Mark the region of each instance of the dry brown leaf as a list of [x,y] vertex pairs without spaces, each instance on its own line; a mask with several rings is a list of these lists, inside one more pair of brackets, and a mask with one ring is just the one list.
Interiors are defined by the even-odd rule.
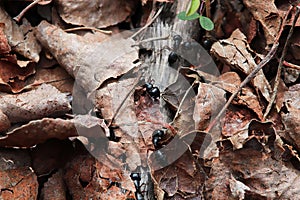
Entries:
[[[244,87],[241,92],[236,97],[240,99],[232,102],[239,105],[244,105],[255,112],[260,120],[263,116],[262,110],[263,112],[263,109],[259,102],[259,99],[249,87]],[[222,82],[218,82],[214,85],[218,86],[231,93],[234,93],[238,88],[241,82],[240,78],[237,73],[233,72],[228,72],[223,74],[217,79]]]
[[[232,33],[229,39],[223,40],[219,42],[214,43],[211,49],[212,54],[219,58],[225,64],[230,66],[234,69],[240,71],[245,74],[249,75],[251,71],[255,69],[256,65],[255,61],[251,53],[253,53],[250,47],[244,34],[238,29]],[[253,86],[254,84],[255,89],[260,91],[266,100],[269,101],[270,99],[270,94],[271,88],[262,70],[261,69],[252,81]]]
[[36,72],[34,76],[28,78],[26,88],[28,88],[33,85],[33,86],[36,85],[44,83],[48,83],[55,87],[60,91],[66,93],[72,93],[73,87],[74,82],[73,79],[62,67],[56,66],[57,67],[45,68],[37,68]]
[[17,65],[17,64],[10,62],[2,60],[0,62],[0,91],[7,92],[11,92],[16,93],[21,92],[24,88],[26,84],[26,78],[35,73],[35,64],[30,62],[26,68],[22,68]]
[[42,118],[48,116],[57,116],[62,115],[69,111],[70,111],[71,107],[68,99],[66,94],[59,92],[54,86],[43,84],[34,90],[15,95],[6,94],[2,93],[0,95],[1,103],[0,108],[4,114],[6,114],[9,119],[11,123],[24,122],[30,121],[30,120]]
[[138,51],[132,47],[134,42],[131,38],[126,39],[124,38],[126,34],[113,36],[110,39],[100,43],[90,43],[84,38],[73,34],[69,34],[58,28],[44,21],[37,27],[37,37],[41,44],[48,49],[57,60],[61,66],[63,66],[69,74],[76,78],[76,80],[81,87],[85,89],[86,93],[90,93],[100,86],[104,81],[110,78],[116,78],[126,73],[136,66],[132,62],[138,59]]
[[70,137],[78,136],[78,132],[80,132],[82,136],[88,137],[101,138],[105,138],[105,127],[103,127],[104,121],[98,118],[92,116],[86,115],[78,115],[73,119],[69,120],[46,118],[39,120],[33,121],[35,120],[30,121],[29,123],[14,129],[11,131],[6,133],[7,135],[0,138],[0,146],[13,147],[31,147],[37,144],[42,143],[51,138],[56,138],[61,140],[66,139]]
[[252,113],[247,109],[242,109],[238,107],[234,106],[230,106],[226,112],[223,128],[222,126],[222,135],[226,137],[229,137],[234,135],[240,132],[254,117]]
[[[7,54],[11,51],[11,49],[8,43],[7,38],[4,32],[5,25],[4,23],[0,23],[0,55]],[[1,59],[2,61],[2,58]]]
[[298,171],[279,161],[273,159],[271,155],[257,151],[251,148],[244,148],[237,151],[225,151],[220,154],[220,159],[214,159],[213,166],[210,175],[210,177],[206,183],[207,193],[212,195],[209,199],[230,199],[234,196],[229,189],[230,180],[231,175],[238,181],[239,181],[251,189],[250,190],[246,190],[245,199],[273,199],[277,198],[288,199],[298,199],[300,194],[298,185],[300,180]]
[[[196,96],[194,113],[193,114],[193,118],[195,122],[195,126],[197,130],[204,130],[208,125],[211,120],[215,117],[225,104],[226,102],[225,95],[225,91],[219,88],[209,84],[203,83],[199,83],[198,92],[197,96]],[[216,130],[221,127],[218,126]]]
[[0,110],[0,132],[3,132],[10,128],[11,125],[9,120],[7,116]]
[[[129,174],[125,175],[121,169],[113,169],[109,166],[104,164],[100,161],[95,161],[95,159],[88,155],[82,155],[78,156],[75,156],[73,160],[69,164],[66,168],[66,172],[64,176],[65,181],[70,194],[75,199],[111,199],[115,198],[124,199],[131,196],[130,193],[122,193],[122,186],[131,185],[131,188],[135,188],[132,181],[128,182],[129,178],[123,178]],[[121,183],[121,187],[111,187],[113,181]],[[125,180],[125,182],[122,181]]]
[[[198,89],[198,93],[195,100],[195,106],[193,114],[193,118],[195,122],[195,126],[197,130],[204,130],[215,117],[225,104],[226,102],[225,91],[215,86],[204,83],[199,83]],[[210,159],[213,157],[218,156],[218,150],[215,142],[221,139],[221,121],[219,121],[214,127],[211,131],[212,141],[209,146],[205,149],[203,157],[205,159]]]
[[[97,90],[95,96],[95,100],[96,108],[100,111],[103,118],[109,121],[117,111],[117,110],[121,105],[121,107],[117,114],[113,123],[119,127],[124,134],[131,136],[138,136],[137,118],[135,113],[134,100],[132,95],[126,98],[127,94],[131,92],[135,87],[136,78],[131,78],[127,79],[126,78],[113,82],[107,84],[106,87]],[[126,142],[126,138],[122,138],[122,142]],[[116,136],[120,137],[123,135],[118,135]]]
[[30,167],[26,166],[28,167],[24,167],[16,169],[9,169],[4,171],[0,171],[0,181],[1,195],[1,199],[6,200],[15,199],[13,200],[33,199],[37,199],[38,193],[38,184],[37,177],[34,173]]
[[152,173],[156,183],[157,183],[159,188],[165,191],[166,195],[172,198],[178,199],[174,197],[178,195],[183,199],[190,198],[195,197],[193,198],[198,198],[202,197],[202,188],[204,184],[205,180],[205,176],[203,171],[201,167],[197,163],[197,162],[189,151],[186,151],[178,160],[166,167]]
[[274,149],[275,133],[275,131],[273,127],[273,124],[269,122],[260,122],[255,120],[251,120],[245,127],[242,127],[236,131],[234,135],[228,138],[228,139],[232,144],[234,150],[243,148],[250,147],[259,151],[262,151],[269,152]]
[[278,33],[281,25],[282,19],[276,6],[274,0],[261,1],[257,0],[244,0],[243,2],[244,4],[251,13],[256,20],[260,22],[263,28],[266,40],[267,45],[273,44],[274,43]]
[[193,113],[195,105],[192,99],[194,99],[196,95],[193,89],[191,84],[187,80],[187,78],[192,78],[192,80],[195,80],[195,77],[198,77],[198,73],[192,70],[182,69],[180,73],[184,76],[179,75],[174,83],[168,86],[165,90],[162,95],[163,98],[166,102],[170,106],[172,110],[178,114],[172,121],[172,125],[177,131],[176,135],[181,136],[191,131],[195,130],[195,125],[193,117]]
[[52,199],[59,200],[66,200],[66,187],[63,178],[63,172],[60,170],[52,175],[44,184],[43,186],[44,186],[41,191],[41,198],[45,200],[54,200]]
[[10,17],[2,7],[0,7],[0,21],[5,24],[4,32],[8,40],[9,44],[12,49],[12,51],[16,52],[32,61],[37,62],[39,61],[39,54],[41,50],[41,48],[39,44],[33,34],[32,29],[33,29],[27,20],[23,19],[23,24],[19,27],[14,20]]
[[126,20],[129,16],[133,14],[137,0],[131,0],[125,1],[119,0],[112,2],[108,0],[98,0],[90,2],[88,1],[78,1],[80,2],[69,0],[56,0],[57,5],[58,7],[58,11],[63,20],[68,23],[82,26],[81,25],[89,27],[103,28],[117,24]]
[[300,84],[298,84],[291,87],[285,92],[284,97],[284,104],[286,109],[287,110],[281,113],[283,123],[285,127],[285,130],[288,135],[291,139],[292,140],[291,142],[289,138],[284,138],[286,139],[294,144],[297,148],[298,149],[300,149],[300,135],[299,137],[300,131],[300,101],[299,97],[300,93]]

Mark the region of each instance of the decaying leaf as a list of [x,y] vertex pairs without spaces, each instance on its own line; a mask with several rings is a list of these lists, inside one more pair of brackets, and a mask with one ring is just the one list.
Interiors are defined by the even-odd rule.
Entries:
[[41,197],[45,200],[50,200],[54,199],[59,200],[66,200],[66,187],[63,178],[63,173],[62,171],[58,171],[49,178],[45,184],[44,182],[44,186],[42,189],[41,193]]
[[26,88],[30,88],[30,86],[40,85],[41,84],[46,83],[50,84],[55,87],[60,91],[66,93],[72,93],[74,83],[73,82],[73,78],[62,68],[58,66],[54,67],[48,68],[37,68],[36,72],[34,76],[28,78]]
[[0,110],[0,132],[6,131],[9,127],[10,128],[11,125],[9,120],[7,116]]
[[11,123],[24,122],[30,121],[30,120],[42,118],[48,116],[58,116],[64,114],[69,111],[71,107],[68,99],[66,93],[61,93],[54,87],[47,84],[43,84],[34,90],[15,95],[6,94],[2,93],[0,95],[1,102],[0,108],[4,114],[8,117]]
[[286,109],[287,110],[281,113],[281,114],[286,133],[289,137],[284,138],[291,142],[298,148],[296,149],[300,149],[300,135],[299,137],[300,131],[300,101],[299,97],[300,93],[300,84],[296,84],[288,89],[289,90],[285,92],[284,97],[284,104]]
[[18,26],[14,20],[10,17],[2,7],[0,7],[0,22],[5,23],[4,32],[8,40],[9,44],[12,49],[12,51],[16,52],[32,61],[37,62],[39,61],[39,54],[41,50],[41,48],[39,44],[33,34],[31,25],[30,25],[28,21],[24,19],[22,25]]
[[[101,161],[96,161],[92,156],[86,155],[76,156],[73,159],[66,168],[66,172],[64,176],[64,179],[71,195],[75,199],[109,199],[107,200],[133,198],[132,193],[128,192],[124,193],[122,187],[131,185],[131,188],[134,188],[133,182],[128,179],[129,175],[124,175],[122,169],[111,169],[111,167],[103,164]],[[114,187],[112,186],[117,185],[112,182],[119,183],[121,187]],[[124,178],[127,176],[128,178]]]
[[273,159],[271,155],[249,148],[244,148],[237,151],[231,151],[231,150],[220,153],[220,158],[213,161],[212,169],[208,181],[206,181],[207,195],[211,194],[210,199],[229,199],[235,196],[229,188],[231,174],[236,180],[249,187],[245,191],[245,199],[274,199],[278,198],[287,199],[298,199],[300,195],[298,185],[300,180],[299,177],[299,172],[288,165]]
[[[95,106],[100,112],[103,118],[109,121],[116,114],[115,118],[113,123],[117,125],[121,130],[125,134],[132,136],[138,136],[137,118],[135,112],[134,102],[133,95],[127,96],[130,93],[135,89],[135,85],[137,80],[136,78],[125,78],[114,82],[108,83],[105,87],[100,89],[96,91],[95,98]],[[126,142],[126,138],[122,138],[122,141]],[[121,137],[121,134],[116,136]],[[116,109],[121,108],[118,110]]]
[[[224,63],[230,66],[234,69],[242,72],[247,75],[254,69],[255,69],[256,65],[255,61],[252,55],[253,52],[250,47],[244,34],[238,29],[232,33],[229,39],[223,40],[219,42],[214,43],[212,47],[211,52]],[[268,81],[265,76],[261,69],[256,76],[252,81],[252,83],[257,91],[258,89],[267,101],[271,100],[270,99],[270,94],[271,88]]]
[[[197,130],[204,130],[208,125],[211,120],[215,117],[225,104],[226,101],[225,96],[225,91],[212,85],[204,83],[200,83],[198,89],[198,93],[196,97],[195,104],[196,102],[194,111],[193,118],[195,122],[195,126]],[[215,130],[220,130],[220,126],[217,126]]]
[[69,74],[73,76],[81,87],[88,93],[92,92],[97,88],[105,81],[110,78],[116,78],[126,73],[136,66],[132,63],[138,59],[138,51],[131,46],[135,43],[131,38],[126,39],[126,34],[119,34],[110,38],[110,39],[100,43],[90,43],[84,38],[73,34],[69,34],[60,29],[44,21],[39,24],[37,28],[37,37],[41,44],[48,49],[57,60],[61,66],[63,66]]
[[[262,111],[263,111],[262,105],[261,107],[258,97],[254,94],[254,92],[248,87],[244,87],[241,92],[236,97],[240,100],[234,101],[233,102],[234,104],[243,105],[247,106],[250,109],[254,111],[257,115],[259,119],[262,119],[263,115]],[[219,82],[218,82],[214,85],[218,86],[231,93],[234,93],[238,88],[241,82],[240,78],[237,73],[233,72],[227,72],[218,77]]]
[[243,2],[247,8],[251,13],[256,20],[260,22],[263,28],[265,37],[266,37],[266,41],[267,45],[273,44],[278,33],[281,25],[282,19],[276,6],[274,0],[261,1],[255,0],[245,0]]
[[158,187],[165,192],[165,197],[170,197],[176,199],[197,198],[201,199],[203,186],[205,181],[205,177],[204,173],[202,169],[195,159],[194,159],[189,151],[187,151],[176,161],[168,166],[164,168],[157,171],[153,172],[153,176]]
[[32,170],[27,166],[28,167],[24,167],[16,169],[1,170],[0,172],[0,176],[1,198],[4,199],[12,199],[16,200],[29,199],[37,199],[38,193],[38,186],[37,177]]
[[11,49],[8,43],[7,38],[4,32],[5,25],[4,23],[0,23],[0,55],[7,54],[11,51]]
[[230,106],[226,112],[222,129],[222,135],[226,137],[229,137],[239,133],[243,130],[244,130],[244,128],[254,117],[252,113],[248,110],[246,109],[242,109],[238,107],[234,106]]
[[137,1],[133,0],[125,1],[119,0],[112,2],[108,0],[97,0],[92,2],[84,1],[75,2],[71,0],[56,0],[58,7],[58,11],[63,20],[68,23],[77,25],[81,25],[89,27],[103,28],[117,24],[126,20],[129,16],[133,14],[135,6]]
[[70,137],[78,136],[79,131],[81,136],[98,138],[105,137],[105,127],[103,127],[104,122],[100,119],[92,116],[86,115],[78,115],[73,119],[69,120],[46,118],[39,120],[33,120],[26,124],[6,133],[7,134],[0,139],[0,146],[13,147],[31,147],[37,144],[45,142],[48,139],[54,138],[61,139],[66,139]]
[[35,73],[35,67],[34,63],[29,63],[27,67],[23,68],[19,67],[17,64],[3,60],[1,60],[0,63],[0,91],[5,92],[10,92],[17,93],[22,91],[26,85],[26,79],[31,75]]
[[263,123],[255,120],[250,121],[245,127],[241,127],[240,129],[236,131],[234,135],[228,138],[228,139],[231,143],[234,150],[244,148],[242,147],[247,148],[252,147],[250,148],[255,149],[258,151],[262,151],[269,152],[274,149],[274,142],[276,137],[275,135],[275,131],[272,123],[268,122]]
[[244,199],[246,190],[248,190],[249,192],[250,188],[248,186],[241,182],[236,180],[231,174],[231,176],[229,180],[229,184],[232,195],[240,200]]

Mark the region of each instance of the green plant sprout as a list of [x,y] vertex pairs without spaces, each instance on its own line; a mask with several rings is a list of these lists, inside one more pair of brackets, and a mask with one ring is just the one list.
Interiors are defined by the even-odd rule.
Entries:
[[[208,31],[210,31],[214,29],[214,25],[213,21],[209,18],[202,15],[202,13],[204,9],[205,0],[196,0],[191,0],[188,8],[187,11],[183,11],[178,14],[177,17],[182,20],[190,20],[199,19],[200,26],[204,29]],[[199,8],[200,6],[200,14],[197,12]]]

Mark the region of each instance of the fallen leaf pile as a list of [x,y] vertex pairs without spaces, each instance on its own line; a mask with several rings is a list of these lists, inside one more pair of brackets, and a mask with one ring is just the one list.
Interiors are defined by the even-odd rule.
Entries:
[[[206,32],[190,21],[179,20],[176,15],[179,10],[189,8],[188,1],[151,0],[109,1],[105,0],[85,1],[54,0],[46,1],[12,1],[1,2],[0,9],[0,199],[59,199],[112,199],[191,199],[299,199],[300,141],[300,59],[299,55],[300,40],[298,12],[300,6],[299,2],[245,0],[201,1],[201,14],[210,18],[214,23],[214,30]],[[266,65],[251,77],[248,84],[240,88],[243,81],[267,58]],[[289,30],[294,28],[292,38],[287,42]],[[278,44],[275,55],[266,56]],[[229,97],[239,91],[231,102]]]

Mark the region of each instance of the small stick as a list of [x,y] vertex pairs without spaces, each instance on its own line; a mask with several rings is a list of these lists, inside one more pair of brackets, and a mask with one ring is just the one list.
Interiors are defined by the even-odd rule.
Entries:
[[25,8],[20,12],[22,13],[19,13],[19,15],[18,15],[12,19],[16,20],[15,21],[19,23],[21,19],[29,9],[30,9],[41,1],[43,0],[36,0],[31,3]]
[[271,49],[264,59],[259,63],[256,67],[245,79],[240,85],[238,89],[231,95],[229,99],[225,105],[215,118],[209,125],[205,131],[208,132],[212,129],[217,122],[229,106],[235,97],[242,89],[246,84],[250,82],[263,67],[270,61],[275,54],[278,46],[280,44],[277,42],[275,43],[274,43]]
[[286,67],[288,67],[292,69],[300,70],[300,66],[286,61],[283,61],[283,65]]
[[[295,17],[294,17],[291,28],[290,27],[289,33],[287,37],[286,41],[284,45],[283,51],[279,61],[278,68],[276,76],[273,90],[271,98],[269,103],[264,114],[263,119],[264,120],[265,120],[269,113],[275,101],[277,95],[280,79],[282,68],[283,62],[285,58],[290,41],[296,22],[299,17],[300,11],[300,6],[297,6],[296,9]],[[290,7],[289,12],[291,9]]]
[[92,30],[94,31],[103,33],[108,34],[112,34],[112,31],[103,30],[93,27],[77,27],[73,28],[63,30],[66,32],[70,32],[80,30]]
[[142,74],[140,74],[137,78],[137,80],[133,83],[133,87],[132,88],[126,95],[123,101],[117,108],[111,120],[107,126],[110,127],[114,121],[116,117],[119,113],[119,112],[122,107],[124,103],[132,93],[132,91],[133,93],[136,86],[139,82],[141,77],[142,77]]
[[[209,125],[206,129],[205,131],[208,132],[214,127],[217,122],[225,112],[227,108],[228,108],[232,101],[236,96],[248,82],[250,82],[256,75],[272,58],[274,56],[279,45],[279,39],[283,31],[285,24],[284,20],[279,31],[279,32],[272,47],[264,59],[261,60],[261,61],[256,67],[245,79],[239,86],[239,87],[230,97],[227,102],[215,118]],[[287,18],[288,14],[290,10],[288,10],[286,15],[285,18]]]

